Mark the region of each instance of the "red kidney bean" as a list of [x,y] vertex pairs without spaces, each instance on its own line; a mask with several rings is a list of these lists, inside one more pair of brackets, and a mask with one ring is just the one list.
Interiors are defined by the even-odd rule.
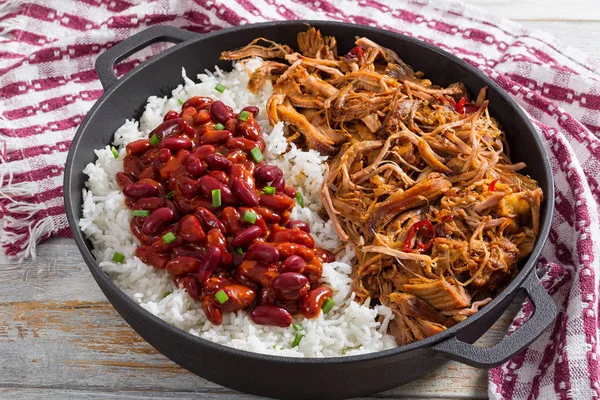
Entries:
[[213,228],[207,232],[207,236],[206,240],[208,245],[211,246],[218,247],[221,251],[221,259],[220,264],[224,266],[230,266],[232,259],[231,253],[227,252],[227,244],[226,239],[223,233],[217,228]]
[[293,187],[289,186],[285,186],[283,190],[283,193],[292,198],[295,198],[297,192],[296,191]]
[[306,276],[295,272],[282,272],[272,281],[271,286],[275,293],[276,297],[285,300],[298,300],[306,296],[310,289],[310,284]]
[[176,220],[180,218],[180,213],[177,207],[173,201],[167,199],[166,201],[165,199],[165,206],[173,211],[174,215],[174,219]]
[[220,182],[227,186],[229,188],[230,184],[229,186],[230,181],[229,177],[225,171],[221,171],[215,170],[213,171],[208,171],[208,174],[216,179]]
[[221,325],[223,319],[222,315],[222,311],[217,307],[216,299],[212,296],[204,296],[202,300],[202,307],[205,314],[207,318],[213,325],[217,326]]
[[305,246],[309,248],[314,248],[314,238],[308,233],[302,230],[298,229],[286,229],[284,230],[275,232],[272,236],[272,242],[288,242],[297,243]]
[[192,141],[188,137],[182,136],[169,136],[171,137],[166,137],[161,140],[158,145],[159,148],[166,148],[174,152],[181,150],[190,150],[193,145]]
[[214,170],[221,170],[226,171],[234,164],[228,158],[222,155],[218,154],[210,154],[205,157],[204,161],[205,161],[208,167]]
[[195,115],[196,117],[197,111],[192,107],[187,107],[182,109],[181,114],[181,119],[187,123],[187,124],[192,125],[194,121]]
[[225,124],[225,129],[231,132],[233,136],[236,136],[238,133],[238,122],[236,118],[230,118]]
[[283,175],[282,171],[279,167],[272,165],[264,165],[256,169],[255,173],[255,177],[263,182],[268,183],[266,182],[271,182],[276,178]]
[[253,210],[255,210],[257,214],[261,216],[264,221],[269,224],[278,224],[281,219],[281,217],[275,212],[274,211],[264,207],[257,207]]
[[283,211],[281,214],[281,219],[280,224],[284,226],[290,221],[291,213],[288,209],[287,211]]
[[161,198],[155,197],[148,197],[142,198],[136,201],[132,207],[133,210],[146,210],[153,211],[161,207],[164,207],[164,202]]
[[144,262],[152,265],[158,269],[164,269],[171,256],[166,254],[161,254],[157,252],[147,245],[141,245],[136,249],[135,254],[140,260]]
[[139,156],[143,164],[147,166],[147,165],[152,163],[158,156],[160,149],[156,148],[153,147],[153,148],[147,151]]
[[173,275],[177,276],[186,274],[194,272],[198,270],[198,265],[200,264],[200,260],[192,257],[177,257],[172,259],[166,264],[166,268],[167,272]]
[[229,109],[227,107],[222,101],[216,101],[211,104],[210,111],[214,119],[223,124],[225,124],[229,119],[234,117],[233,112]]
[[207,251],[206,246],[195,243],[186,243],[175,247],[172,249],[174,257],[183,256],[187,256],[194,257],[199,259],[203,258]]
[[225,207],[222,211],[221,216],[221,220],[226,228],[227,232],[231,237],[235,235],[244,229],[244,228],[240,222],[240,215],[238,211],[233,207]]
[[256,141],[260,138],[261,133],[260,132],[260,128],[257,121],[253,117],[249,117],[246,121],[238,121],[238,127],[239,131],[243,137],[251,140]]
[[247,106],[243,108],[242,111],[247,111],[251,113],[255,119],[259,112],[259,108],[256,106]]
[[141,154],[145,152],[151,148],[152,146],[149,140],[147,139],[142,139],[129,143],[126,147],[126,151],[127,155],[136,155]]
[[256,239],[260,237],[261,233],[261,229],[257,226],[250,226],[237,234],[231,241],[231,245],[234,247],[242,247],[249,244]]
[[256,141],[240,137],[233,137],[228,139],[226,143],[226,147],[231,150],[237,149],[241,149],[247,152],[249,152],[256,147],[259,147]]
[[155,197],[159,195],[161,186],[160,183],[150,179],[143,179],[132,185],[128,185],[123,189],[123,193],[126,197],[130,198],[137,199],[144,197]]
[[235,274],[235,278],[241,281],[243,277],[264,287],[269,285],[278,274],[277,267],[271,264],[267,264],[256,261],[244,260],[238,267]]
[[195,114],[194,119],[194,121],[193,121],[195,125],[203,125],[211,121],[212,117],[209,111],[207,110],[200,110]]
[[300,312],[300,304],[302,300],[291,300],[275,299],[274,303],[273,304],[278,307],[280,307],[284,309],[290,313],[292,315],[294,315]]
[[167,162],[170,158],[171,158],[172,154],[170,150],[166,148],[161,148],[158,154],[158,160],[163,163]]
[[184,240],[188,242],[198,242],[203,240],[206,236],[198,219],[195,215],[185,215],[179,222],[179,236]]
[[165,115],[163,119],[163,121],[165,121],[177,118],[179,117],[179,114],[174,110],[169,110]]
[[282,308],[270,305],[259,305],[252,311],[251,316],[252,320],[257,324],[274,326],[285,327],[289,327],[292,322],[292,317],[289,312]]
[[142,228],[143,233],[150,235],[155,235],[159,233],[164,227],[172,221],[174,217],[174,213],[171,209],[166,207],[162,207],[155,210],[146,218]]
[[289,272],[302,273],[307,265],[305,260],[301,257],[297,255],[291,255],[284,260],[280,266],[280,272]]
[[198,139],[198,144],[219,144],[227,142],[232,138],[232,133],[227,130],[209,130],[199,136]]
[[[238,163],[232,165],[229,172],[229,176],[233,179],[237,178],[247,183],[248,186],[254,191],[255,185],[254,179],[251,172],[243,165]],[[252,161],[249,163],[253,165]]]
[[117,183],[121,190],[126,186],[135,184],[134,183],[134,181],[126,174],[122,172],[117,172],[116,176]]
[[202,259],[198,266],[197,273],[199,283],[205,283],[210,277],[217,267],[221,259],[222,253],[220,248],[213,246],[209,246],[205,255]]
[[162,122],[159,126],[149,133],[148,137],[150,138],[156,134],[158,138],[162,140],[165,137],[172,135],[176,135],[182,133],[190,134],[189,128],[193,131],[192,134],[196,132],[181,118],[174,118]]
[[293,255],[297,255],[303,258],[307,262],[316,258],[315,254],[313,250],[305,246],[295,243],[271,243],[276,247],[280,253],[280,257],[285,258]]
[[238,201],[229,188],[224,184],[213,177],[208,175],[203,175],[198,181],[202,194],[210,199],[212,195],[212,190],[219,189],[221,192],[221,199],[223,204],[230,205],[237,205]]
[[268,264],[275,264],[279,259],[279,252],[273,245],[262,243],[258,243],[260,244],[253,245],[247,252],[244,258],[247,260],[253,260],[262,262]]
[[[255,214],[256,214],[256,219],[253,225],[258,226],[261,230],[261,236],[265,238],[270,235],[270,231],[266,223],[260,214],[258,214],[254,208],[243,207],[239,207],[238,210],[241,216],[245,215],[246,212],[251,212]],[[250,223],[244,221],[245,225]]]
[[264,287],[260,292],[258,296],[258,305],[271,305],[273,304],[275,300],[275,296],[273,291],[272,288],[268,287]]
[[254,301],[256,297],[256,292],[247,286],[238,284],[231,284],[223,287],[222,289],[228,297],[228,299],[225,303],[217,305],[221,310],[228,312],[234,312],[249,307]]
[[234,280],[226,276],[218,276],[218,270],[216,270],[215,275],[211,277],[204,283],[203,288],[204,294],[211,296],[217,292],[224,286],[235,283]]
[[307,318],[314,318],[318,316],[320,312],[324,302],[327,298],[331,298],[332,294],[331,289],[325,286],[319,286],[309,292],[302,302],[301,307],[301,311],[303,315]]
[[190,152],[186,150],[181,150],[160,168],[160,174],[162,179],[167,179],[177,170],[182,167],[184,163],[190,155]]
[[195,211],[195,215],[197,216],[200,221],[202,226],[205,231],[208,231],[214,228],[218,229],[220,231],[224,234],[228,231],[220,220],[209,210],[205,207],[197,207]]
[[247,161],[247,157],[245,152],[242,150],[233,150],[235,151],[231,151],[227,154],[227,158],[235,164],[241,163]]
[[153,166],[148,166],[143,170],[139,176],[140,181],[141,180],[146,179],[154,179],[154,171]]
[[293,208],[295,203],[293,199],[289,198],[288,196],[276,194],[272,195],[265,194],[261,194],[259,198],[259,204],[266,207],[279,211],[284,211]]
[[318,247],[314,249],[316,256],[324,263],[328,263],[335,262],[336,258],[334,254],[327,250]]
[[197,110],[203,109],[209,106],[213,103],[213,99],[209,97],[199,96],[194,96],[187,100],[182,106],[182,108],[192,107]]
[[179,175],[176,180],[177,184],[177,191],[186,198],[190,199],[194,197],[197,193],[199,189],[198,182],[194,179],[193,179],[188,176],[184,175]]
[[322,275],[322,262],[318,257],[308,262],[303,273],[308,279],[312,287],[316,287],[320,285],[320,279]]
[[285,228],[292,229],[299,229],[305,232],[310,233],[310,228],[308,224],[306,222],[297,220],[291,220],[285,224]]
[[200,159],[193,155],[191,155],[186,159],[185,164],[186,171],[196,178],[200,177],[204,172],[204,168]]
[[216,148],[212,145],[202,145],[197,147],[194,151],[192,155],[200,159],[200,160],[204,160],[207,155],[212,154],[216,152]]
[[124,173],[136,179],[138,178],[141,172],[145,167],[141,160],[136,156],[131,156],[127,155],[123,161],[123,165]]
[[177,208],[181,213],[182,214],[191,214],[195,212],[196,207],[193,202],[193,201],[186,198],[176,193],[173,200]]
[[183,276],[175,277],[174,281],[176,286],[184,288],[191,297],[199,302],[201,299],[201,288],[195,276],[191,275],[185,275]]
[[283,191],[285,188],[285,181],[283,175],[279,176],[278,176],[271,182],[271,186],[273,187],[278,191]]
[[233,192],[242,202],[248,206],[253,207],[259,205],[259,201],[258,197],[256,193],[248,184],[248,183],[238,178],[234,178],[232,188]]

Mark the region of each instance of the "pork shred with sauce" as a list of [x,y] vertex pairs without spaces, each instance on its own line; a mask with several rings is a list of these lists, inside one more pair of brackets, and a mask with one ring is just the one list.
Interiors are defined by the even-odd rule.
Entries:
[[298,35],[298,51],[260,38],[244,48],[223,53],[221,58],[240,61],[257,56],[265,60],[263,66],[250,75],[249,90],[256,91],[269,80],[273,85],[273,94],[268,101],[267,111],[272,125],[282,120],[286,125],[288,141],[329,156],[325,181],[320,193],[323,205],[341,240],[355,245],[356,263],[353,270],[354,288],[358,302],[370,298],[391,308],[395,315],[388,328],[400,345],[423,339],[443,331],[483,308],[518,272],[517,263],[531,252],[539,230],[540,209],[543,194],[536,181],[520,173],[526,164],[511,162],[505,135],[497,121],[489,115],[485,87],[473,101],[462,83],[443,87],[438,86],[403,62],[395,52],[363,37],[356,39],[355,47],[343,55],[339,55],[335,38],[322,35],[317,29],[311,28]]

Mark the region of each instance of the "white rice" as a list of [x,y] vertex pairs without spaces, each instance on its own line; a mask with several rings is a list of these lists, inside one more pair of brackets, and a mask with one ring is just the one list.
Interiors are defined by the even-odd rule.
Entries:
[[[266,116],[265,105],[272,91],[270,83],[256,96],[247,90],[248,74],[240,64],[236,64],[230,73],[217,69],[198,76],[199,83],[193,82],[183,73],[184,84],[177,87],[170,98],[150,97],[140,121],[128,120],[115,134],[113,144],[121,156],[115,160],[109,146],[95,151],[98,159],[83,170],[88,177],[84,191],[83,217],[78,225],[94,246],[93,253],[102,269],[117,285],[143,308],[173,325],[190,333],[220,344],[255,352],[298,357],[327,357],[368,353],[396,347],[393,337],[385,333],[392,314],[389,308],[382,306],[371,308],[353,301],[350,273],[353,254],[349,247],[341,260],[324,265],[323,281],[334,290],[335,307],[330,312],[315,319],[295,318],[295,322],[305,328],[300,332],[304,335],[298,347],[290,347],[296,333],[293,329],[256,325],[246,312],[225,313],[222,326],[214,326],[207,320],[199,303],[193,300],[184,289],[176,288],[166,271],[153,268],[133,255],[139,243],[129,230],[130,211],[126,207],[115,178],[117,172],[122,171],[126,144],[147,136],[148,132],[161,123],[167,110],[181,110],[179,100],[184,101],[193,96],[200,95],[223,101],[237,112],[246,105],[257,105],[261,110],[257,119],[263,131],[266,144],[265,156],[268,162],[279,166],[284,172],[286,182],[293,186],[303,194],[306,208],[295,207],[291,218],[308,222],[317,246],[330,250],[340,247],[341,243],[330,222],[322,220],[317,213],[321,206],[317,193],[323,181],[325,157],[312,150],[302,151],[294,145],[286,152],[287,145],[281,122],[272,128]],[[123,264],[110,261],[116,251],[127,257]],[[261,60],[252,60],[245,67],[253,69],[260,65]],[[214,89],[218,82],[228,88],[222,94]],[[382,325],[376,321],[378,315],[384,316]]]

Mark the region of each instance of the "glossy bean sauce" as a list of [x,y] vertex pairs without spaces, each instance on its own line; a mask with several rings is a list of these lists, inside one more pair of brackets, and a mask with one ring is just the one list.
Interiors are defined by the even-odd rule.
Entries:
[[[117,181],[126,198],[126,203],[135,215],[130,222],[131,232],[142,242],[135,254],[143,261],[171,274],[176,284],[186,289],[192,298],[199,301],[208,319],[215,325],[221,325],[224,313],[252,308],[251,316],[255,323],[285,327],[290,325],[294,314],[300,313],[309,318],[317,317],[324,300],[332,295],[332,290],[320,284],[323,264],[335,259],[331,253],[316,247],[307,223],[290,220],[290,214],[295,204],[295,188],[286,186],[282,171],[277,167],[256,159],[257,149],[262,152],[265,147],[256,118],[258,107],[248,106],[238,115],[222,102],[198,96],[184,102],[181,113],[172,110],[165,115],[164,122],[151,132],[148,137],[128,144],[123,171],[117,174]],[[219,193],[219,202],[213,198],[216,189]]]

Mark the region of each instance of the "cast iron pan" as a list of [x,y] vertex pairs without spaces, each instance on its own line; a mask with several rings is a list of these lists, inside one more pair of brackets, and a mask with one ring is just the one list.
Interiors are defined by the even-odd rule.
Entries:
[[[395,387],[421,377],[450,358],[473,366],[488,368],[499,365],[518,353],[537,338],[556,317],[555,305],[539,281],[534,267],[547,237],[553,213],[554,193],[552,172],[540,138],[518,105],[490,79],[469,64],[430,45],[409,37],[375,28],[338,22],[310,21],[283,21],[244,26],[201,35],[167,26],[155,26],[137,34],[108,50],[97,59],[96,68],[105,92],[92,108],[81,125],[72,143],[67,161],[64,184],[66,212],[74,237],[82,255],[96,281],[114,307],[131,326],[155,348],[180,365],[197,374],[222,385],[245,392],[272,397],[307,399],[340,398],[365,395]],[[353,47],[354,36],[365,36],[396,51],[402,59],[438,84],[445,86],[461,80],[473,94],[485,85],[489,87],[490,112],[504,127],[514,160],[527,162],[528,167],[525,173],[536,179],[543,190],[545,199],[541,212],[541,232],[531,255],[520,266],[520,273],[491,303],[473,316],[442,333],[418,342],[390,350],[358,356],[312,359],[300,359],[263,355],[234,349],[198,338],[170,325],[146,311],[125,295],[100,269],[90,251],[91,246],[78,228],[85,177],[82,171],[87,164],[95,161],[94,150],[111,143],[114,131],[127,119],[140,117],[147,98],[152,95],[166,95],[181,82],[181,68],[185,66],[188,76],[193,77],[216,64],[225,69],[231,69],[230,62],[218,61],[221,51],[241,47],[256,37],[264,37],[295,47],[297,33],[306,29],[307,24],[317,27],[325,34],[336,36],[341,54]],[[492,347],[482,348],[472,345],[501,315],[518,293],[525,293],[536,308],[532,317],[515,332]],[[177,44],[139,66],[119,80],[115,75],[113,65],[152,43],[165,41]]]

